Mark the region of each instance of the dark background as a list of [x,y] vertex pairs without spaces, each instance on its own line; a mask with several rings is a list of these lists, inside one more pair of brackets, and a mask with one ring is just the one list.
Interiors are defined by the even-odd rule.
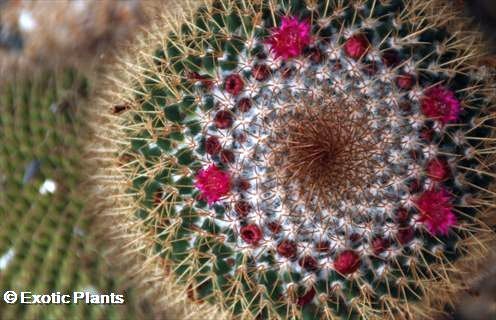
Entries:
[[494,53],[496,53],[496,0],[459,0],[453,2],[460,2],[466,7],[467,13],[475,18],[474,21],[477,25],[479,25],[484,32],[486,36],[491,42],[491,47]]

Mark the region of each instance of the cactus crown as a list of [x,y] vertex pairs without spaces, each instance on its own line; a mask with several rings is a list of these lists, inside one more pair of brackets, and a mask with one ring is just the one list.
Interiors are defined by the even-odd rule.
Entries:
[[[486,238],[493,235],[478,218],[488,210],[493,194],[488,190],[492,181],[494,109],[485,78],[472,66],[480,52],[474,37],[450,32],[445,23],[453,20],[452,14],[433,0],[419,4],[412,1],[247,1],[223,0],[199,8],[190,18],[156,43],[152,54],[142,54],[140,64],[128,71],[132,80],[118,98],[125,101],[127,113],[115,109],[109,125],[120,144],[114,149],[119,155],[119,175],[129,186],[125,213],[133,215],[149,244],[147,254],[166,265],[168,270],[193,300],[212,302],[230,314],[244,318],[370,318],[430,316],[437,301],[448,299],[456,289],[455,278],[461,270],[458,260],[480,258]],[[446,297],[435,296],[442,289]],[[435,16],[432,6],[441,11]]]

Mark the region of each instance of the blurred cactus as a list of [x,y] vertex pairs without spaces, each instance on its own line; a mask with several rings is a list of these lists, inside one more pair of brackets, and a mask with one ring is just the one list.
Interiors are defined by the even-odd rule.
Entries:
[[467,31],[449,8],[438,1],[346,1],[278,0],[268,1],[220,0],[201,7],[184,20],[164,18],[172,27],[157,26],[135,56],[122,63],[122,72],[111,76],[114,81],[104,106],[107,116],[96,110],[94,127],[101,139],[90,144],[102,169],[95,178],[109,228],[124,242],[127,238],[128,256],[147,257],[133,269],[147,283],[170,291],[164,295],[164,305],[177,305],[198,317],[217,317],[211,308],[183,304],[185,295],[198,303],[209,302],[216,310],[244,319],[433,319],[478,275],[477,267],[483,262],[495,233],[483,222],[494,206],[495,112],[492,75],[477,66],[483,49],[478,34]]
[[473,17],[474,22],[478,24],[485,33],[486,37],[490,40],[490,46],[493,53],[496,53],[496,36],[494,33],[496,26],[496,2],[492,0],[474,0],[468,1],[460,0],[462,1],[457,1],[462,3],[468,11],[469,15]]
[[93,59],[110,47],[116,46],[137,30],[142,22],[143,6],[140,1],[132,0],[121,1],[105,0],[95,0],[73,1],[69,0],[47,1],[20,1],[8,0],[0,4],[0,71],[10,72],[12,66],[35,67],[41,64],[45,67],[48,65],[75,64]]
[[35,294],[58,292],[69,294],[75,291],[124,294],[126,304],[105,306],[80,304],[56,305],[42,305],[0,304],[0,319],[118,319],[139,318],[146,316],[138,302],[142,300],[131,290],[124,290],[123,282],[110,267],[102,256],[100,240],[92,235],[93,224],[83,212],[86,204],[81,159],[82,145],[85,135],[82,107],[88,100],[89,89],[88,80],[74,71],[56,71],[28,77],[17,77],[0,88],[0,193],[0,290],[30,291]]
[[494,267],[496,259],[494,257],[491,261],[492,268],[486,273],[482,273],[483,277],[476,282],[473,287],[465,291],[461,298],[454,317],[453,320],[479,320],[496,319],[496,270]]

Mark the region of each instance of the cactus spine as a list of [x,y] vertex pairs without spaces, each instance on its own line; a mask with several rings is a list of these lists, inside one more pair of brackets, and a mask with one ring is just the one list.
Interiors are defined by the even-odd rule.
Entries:
[[[463,265],[465,261],[481,262],[494,235],[481,219],[490,214],[493,206],[494,132],[494,97],[489,79],[476,65],[482,49],[476,34],[461,31],[454,13],[438,1],[310,1],[296,0],[262,1],[224,0],[205,4],[173,26],[155,28],[133,58],[125,60],[103,104],[108,114],[96,113],[98,140],[90,146],[105,166],[98,178],[97,189],[113,230],[129,241],[130,254],[145,256],[135,269],[152,277],[148,282],[174,290],[200,303],[209,302],[218,310],[242,319],[364,319],[433,318],[472,277]],[[183,305],[183,310],[198,315],[206,311]]]

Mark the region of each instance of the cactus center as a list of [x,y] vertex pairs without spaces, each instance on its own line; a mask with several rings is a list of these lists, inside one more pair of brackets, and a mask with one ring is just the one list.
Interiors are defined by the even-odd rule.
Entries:
[[356,101],[346,101],[325,96],[313,100],[310,104],[302,106],[293,106],[292,112],[279,117],[276,127],[274,140],[275,148],[273,162],[279,181],[288,188],[296,188],[299,195],[305,202],[327,207],[343,199],[353,199],[360,189],[367,186],[368,182],[379,166],[374,156],[379,149],[380,141],[377,134],[370,124],[369,116],[356,111],[360,108],[360,103]]

